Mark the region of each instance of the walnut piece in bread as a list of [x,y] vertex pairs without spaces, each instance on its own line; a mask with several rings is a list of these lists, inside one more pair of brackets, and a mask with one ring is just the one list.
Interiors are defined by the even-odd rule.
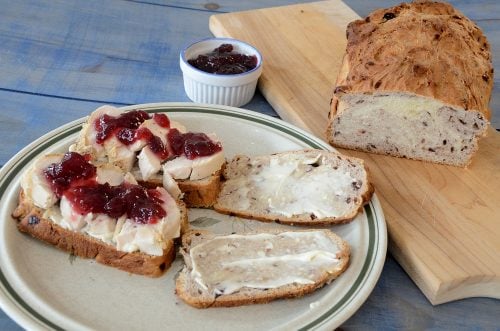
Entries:
[[447,3],[418,1],[375,11],[364,19],[351,22],[347,28],[347,48],[332,100],[327,131],[327,139],[333,146],[463,167],[469,164],[473,155],[478,150],[478,139],[486,134],[490,112],[488,108],[493,82],[493,70],[489,43],[479,28],[460,12]]

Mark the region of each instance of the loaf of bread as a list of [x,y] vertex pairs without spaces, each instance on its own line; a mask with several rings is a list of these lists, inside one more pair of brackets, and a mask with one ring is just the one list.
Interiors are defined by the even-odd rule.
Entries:
[[349,244],[330,230],[276,231],[227,235],[218,235],[198,230],[191,230],[183,236],[181,252],[186,265],[176,280],[176,294],[189,305],[199,308],[236,306],[269,302],[276,299],[299,297],[312,292],[337,278],[348,266],[350,251]]
[[329,225],[351,221],[370,199],[374,189],[370,181],[362,160],[333,152],[309,149],[253,157],[243,156],[235,156],[225,167],[220,191],[213,209],[219,212],[268,222],[272,221],[293,225]]
[[478,150],[478,139],[486,134],[490,113],[488,108],[493,82],[493,71],[489,44],[482,32],[474,23],[447,3],[417,1],[375,11],[364,19],[351,22],[347,28],[347,48],[332,100],[326,137],[333,146],[463,167],[469,164],[473,155]]

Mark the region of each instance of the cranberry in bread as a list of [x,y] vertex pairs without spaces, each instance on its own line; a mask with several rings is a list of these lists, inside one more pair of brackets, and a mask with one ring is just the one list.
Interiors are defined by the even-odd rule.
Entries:
[[490,112],[488,108],[493,82],[493,70],[489,43],[478,26],[446,2],[416,1],[389,8],[376,10],[364,19],[351,22],[347,28],[347,48],[332,100],[326,137],[333,146],[463,167],[469,164],[478,147],[478,139],[486,134]]

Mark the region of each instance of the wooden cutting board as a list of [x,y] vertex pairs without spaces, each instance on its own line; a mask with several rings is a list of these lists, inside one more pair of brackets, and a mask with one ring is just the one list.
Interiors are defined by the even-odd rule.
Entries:
[[[437,304],[466,297],[483,296],[500,298],[500,134],[491,129],[488,136],[480,142],[480,148],[469,168],[464,169],[365,153],[343,150],[341,151],[364,159],[373,175],[373,180],[385,214],[389,233],[389,250],[432,303]],[[346,45],[345,30],[347,23],[360,17],[340,0],[335,0],[233,13],[213,15],[210,19],[210,29],[214,35],[237,38],[251,43],[261,51],[264,59],[264,70],[259,82],[261,92],[283,119],[307,130],[324,139],[330,100],[336,77]]]

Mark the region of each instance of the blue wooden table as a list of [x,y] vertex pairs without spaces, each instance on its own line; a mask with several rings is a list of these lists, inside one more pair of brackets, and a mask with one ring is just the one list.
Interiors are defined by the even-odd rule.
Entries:
[[[0,166],[29,142],[67,122],[87,115],[94,109],[103,104],[125,105],[152,102],[189,101],[184,92],[178,61],[179,51],[189,43],[212,35],[208,29],[208,19],[211,14],[290,4],[304,1],[282,0],[200,2],[165,0],[132,1],[118,0],[66,0],[30,0],[8,1],[0,1]],[[433,307],[390,255],[388,257],[380,279],[372,294],[358,312],[343,325],[342,329],[455,329],[500,330],[500,301],[486,298],[473,298]],[[477,23],[484,31],[492,45],[495,70],[497,74],[491,105],[493,114],[492,125],[500,130],[500,92],[498,74],[500,70],[500,2],[496,0],[475,1],[459,0],[451,2]],[[370,1],[366,0],[345,0],[361,17],[376,8],[397,4],[397,0]],[[245,108],[276,116],[275,112],[258,92],[253,100]],[[0,330],[15,330],[21,328],[0,310]]]

